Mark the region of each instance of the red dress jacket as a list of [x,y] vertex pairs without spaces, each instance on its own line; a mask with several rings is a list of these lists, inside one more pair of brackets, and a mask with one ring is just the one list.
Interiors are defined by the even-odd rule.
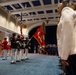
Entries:
[[8,45],[7,47],[8,41],[7,40],[3,40],[2,43],[3,50],[4,49],[8,49]]

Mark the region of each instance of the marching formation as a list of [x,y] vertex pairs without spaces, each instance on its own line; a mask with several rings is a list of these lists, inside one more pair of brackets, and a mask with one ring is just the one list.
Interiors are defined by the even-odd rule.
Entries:
[[1,44],[2,48],[2,55],[3,59],[1,60],[7,60],[7,55],[8,51],[10,51],[10,55],[11,59],[10,62],[11,64],[15,64],[17,62],[24,61],[25,59],[29,59],[27,57],[28,51],[28,47],[29,39],[27,37],[25,40],[23,36],[15,35],[17,34],[13,33],[11,38],[10,39],[10,44],[8,44],[7,38],[4,38],[4,39]]

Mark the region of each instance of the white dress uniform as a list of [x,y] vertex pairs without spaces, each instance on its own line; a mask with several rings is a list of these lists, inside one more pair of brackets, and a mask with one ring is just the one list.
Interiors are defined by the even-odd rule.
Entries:
[[57,37],[58,49],[59,57],[64,60],[66,60],[69,64],[69,66],[65,66],[66,71],[66,75],[76,75],[76,12],[72,9],[68,7],[66,7],[62,9],[61,16],[57,29]]
[[58,48],[58,52],[61,59],[67,60],[69,56],[69,55],[76,54],[75,43],[75,33],[76,35],[75,30],[75,24],[76,12],[72,9],[68,7],[64,7],[66,8],[63,8],[61,15],[60,21],[57,28],[57,36]]

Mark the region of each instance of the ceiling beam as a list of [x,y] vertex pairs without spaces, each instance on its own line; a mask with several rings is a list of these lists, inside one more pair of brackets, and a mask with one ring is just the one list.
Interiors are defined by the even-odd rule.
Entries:
[[34,0],[11,0],[13,1],[9,1],[1,2],[0,5],[3,6],[14,4],[19,3],[32,1],[36,1]]
[[43,2],[44,1],[40,0],[41,5],[44,6]]
[[[30,19],[39,18],[43,18],[47,17],[45,18],[50,17],[59,17],[59,14],[46,14],[48,15],[43,15],[31,16],[22,16],[22,20],[23,19]],[[17,17],[20,19],[21,17]]]
[[[55,6],[48,5],[50,6],[44,6],[44,8],[42,7],[35,7],[27,9],[22,9],[14,11],[15,10],[9,12],[12,14],[20,14],[21,12],[25,13],[32,12],[40,11],[49,10],[57,9],[57,8],[56,4]],[[47,8],[48,8],[48,9],[47,10]]]
[[[32,21],[24,21],[23,24],[28,25],[32,25],[30,24],[36,23],[45,22],[46,24],[46,20],[36,20]],[[51,20],[47,23],[50,25],[53,24],[57,25],[58,24],[58,20],[54,19],[56,20]]]
[[21,9],[25,9],[21,3],[18,4],[23,8]]

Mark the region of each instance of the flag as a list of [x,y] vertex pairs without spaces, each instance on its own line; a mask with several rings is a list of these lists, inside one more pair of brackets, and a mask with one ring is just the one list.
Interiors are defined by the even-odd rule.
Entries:
[[20,22],[20,32],[22,36],[22,22]]
[[45,47],[45,40],[43,31],[43,27],[41,25],[34,34],[33,37],[34,35],[34,37],[38,42],[44,51]]

